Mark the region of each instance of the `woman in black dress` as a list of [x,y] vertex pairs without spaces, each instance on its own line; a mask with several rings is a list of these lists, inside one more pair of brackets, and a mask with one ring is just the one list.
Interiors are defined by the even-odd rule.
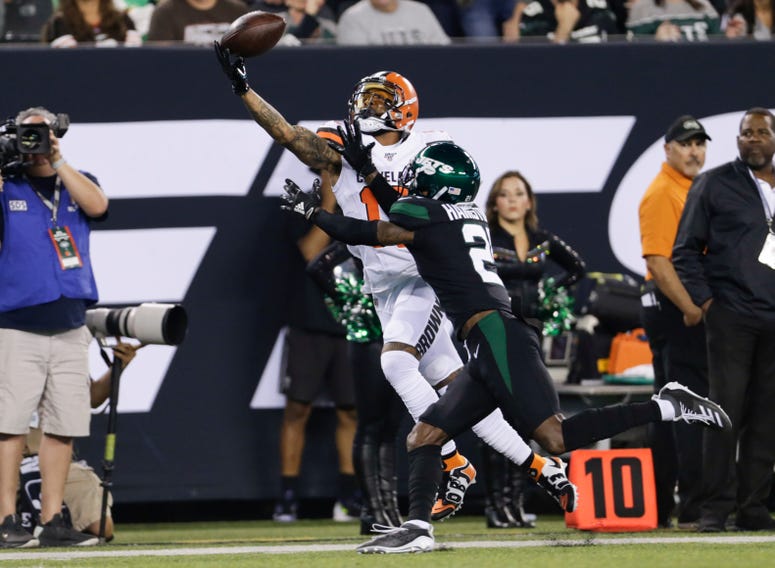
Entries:
[[[537,330],[541,329],[539,293],[541,286],[550,285],[554,288],[571,286],[585,275],[585,265],[579,254],[554,234],[539,227],[537,213],[537,200],[530,184],[519,171],[507,171],[495,180],[486,202],[486,213],[491,232],[492,244],[498,272],[512,300],[512,310],[536,326]],[[482,471],[486,487],[486,519],[489,528],[534,527],[531,516],[526,517],[523,507],[523,478],[519,469],[510,467],[510,462],[484,445]]]

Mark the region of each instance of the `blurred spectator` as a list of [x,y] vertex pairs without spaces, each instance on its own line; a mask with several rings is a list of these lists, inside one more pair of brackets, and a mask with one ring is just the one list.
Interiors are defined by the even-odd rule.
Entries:
[[250,11],[262,11],[272,13],[280,13],[286,10],[286,6],[284,0],[251,0],[246,2],[246,3]]
[[156,5],[156,0],[114,0],[114,4],[117,9],[126,11],[133,22],[137,31],[141,36],[143,40],[146,40],[150,25],[150,20],[154,9]]
[[337,43],[344,45],[387,45],[420,44],[449,44],[450,40],[429,7],[413,0],[361,0],[342,14],[339,21]]
[[461,20],[460,7],[458,0],[421,0],[423,4],[426,4],[434,14],[447,35],[452,38],[457,38],[464,37]]
[[504,23],[504,39],[508,41],[517,41],[523,36],[530,37],[545,36],[557,43],[572,41],[587,43],[605,41],[606,37],[618,33],[617,19],[607,0],[519,0],[510,19]]
[[515,9],[516,0],[465,0],[460,3],[460,15],[463,32],[467,38],[479,39],[488,38],[496,38],[504,35],[502,27],[505,22],[511,18]]
[[710,35],[717,35],[721,33],[719,16],[716,10],[708,0],[637,0],[631,7],[626,27],[636,36],[651,36],[658,41],[674,42],[679,41],[706,41]]
[[287,25],[282,44],[291,45],[298,43],[292,40],[312,39],[333,41],[336,37],[336,27],[335,16],[332,10],[326,5],[325,0],[285,0],[286,11],[277,14],[285,18]]
[[723,19],[723,25],[726,37],[731,38],[745,37],[760,40],[771,40],[775,31],[775,22],[772,17],[775,10],[775,0],[735,0],[730,6]]
[[41,40],[46,43],[50,43],[52,47],[73,47],[81,43],[94,43],[99,47],[115,46],[121,43],[127,46],[138,46],[142,44],[142,37],[135,29],[134,23],[127,13],[116,9],[112,0],[61,0],[59,8],[47,21],[42,31]]
[[240,0],[162,0],[154,10],[151,17],[148,41],[180,41],[200,45],[211,45],[214,40],[219,40],[231,22],[240,16],[248,12],[247,6]]
[[3,20],[0,24],[2,31],[2,40],[6,42],[33,42],[37,43],[41,41],[41,29],[52,14],[53,8],[51,0],[6,0],[0,3],[0,13],[4,12]]

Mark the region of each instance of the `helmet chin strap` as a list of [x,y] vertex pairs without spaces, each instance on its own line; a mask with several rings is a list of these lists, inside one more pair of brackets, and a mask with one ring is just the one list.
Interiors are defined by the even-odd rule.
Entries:
[[388,131],[397,131],[396,129],[387,126],[382,118],[372,115],[367,116],[358,116],[356,119],[360,128],[361,132],[368,134],[373,135]]

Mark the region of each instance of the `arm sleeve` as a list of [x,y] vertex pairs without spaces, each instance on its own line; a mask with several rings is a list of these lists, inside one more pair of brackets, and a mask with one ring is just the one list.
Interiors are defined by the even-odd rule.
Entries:
[[401,196],[387,181],[381,174],[377,174],[373,181],[369,183],[369,187],[383,211],[389,212],[392,206]]
[[313,218],[313,222],[333,238],[344,243],[351,245],[379,245],[380,243],[378,239],[377,232],[378,221],[364,221],[330,213],[320,210]]
[[551,259],[565,271],[565,275],[557,279],[556,286],[569,286],[575,283],[585,275],[586,269],[584,261],[576,251],[561,239],[554,234],[550,234],[549,243],[549,258]]
[[704,274],[703,265],[703,258],[709,235],[709,208],[707,202],[707,185],[705,176],[701,176],[695,183],[689,193],[679,224],[675,243],[672,253],[673,264],[679,277],[693,301],[697,305],[701,305],[713,295]]

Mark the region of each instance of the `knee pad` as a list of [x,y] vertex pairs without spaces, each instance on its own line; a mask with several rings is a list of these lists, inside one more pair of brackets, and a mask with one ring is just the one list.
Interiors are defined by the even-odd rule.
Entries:
[[457,357],[453,357],[444,354],[438,355],[432,359],[426,355],[420,362],[419,369],[421,373],[430,384],[434,386],[448,377],[463,366],[462,361]]
[[435,385],[449,376],[457,370],[463,367],[463,363],[455,347],[450,335],[447,333],[448,329],[444,326],[420,361],[419,370],[431,385]]

